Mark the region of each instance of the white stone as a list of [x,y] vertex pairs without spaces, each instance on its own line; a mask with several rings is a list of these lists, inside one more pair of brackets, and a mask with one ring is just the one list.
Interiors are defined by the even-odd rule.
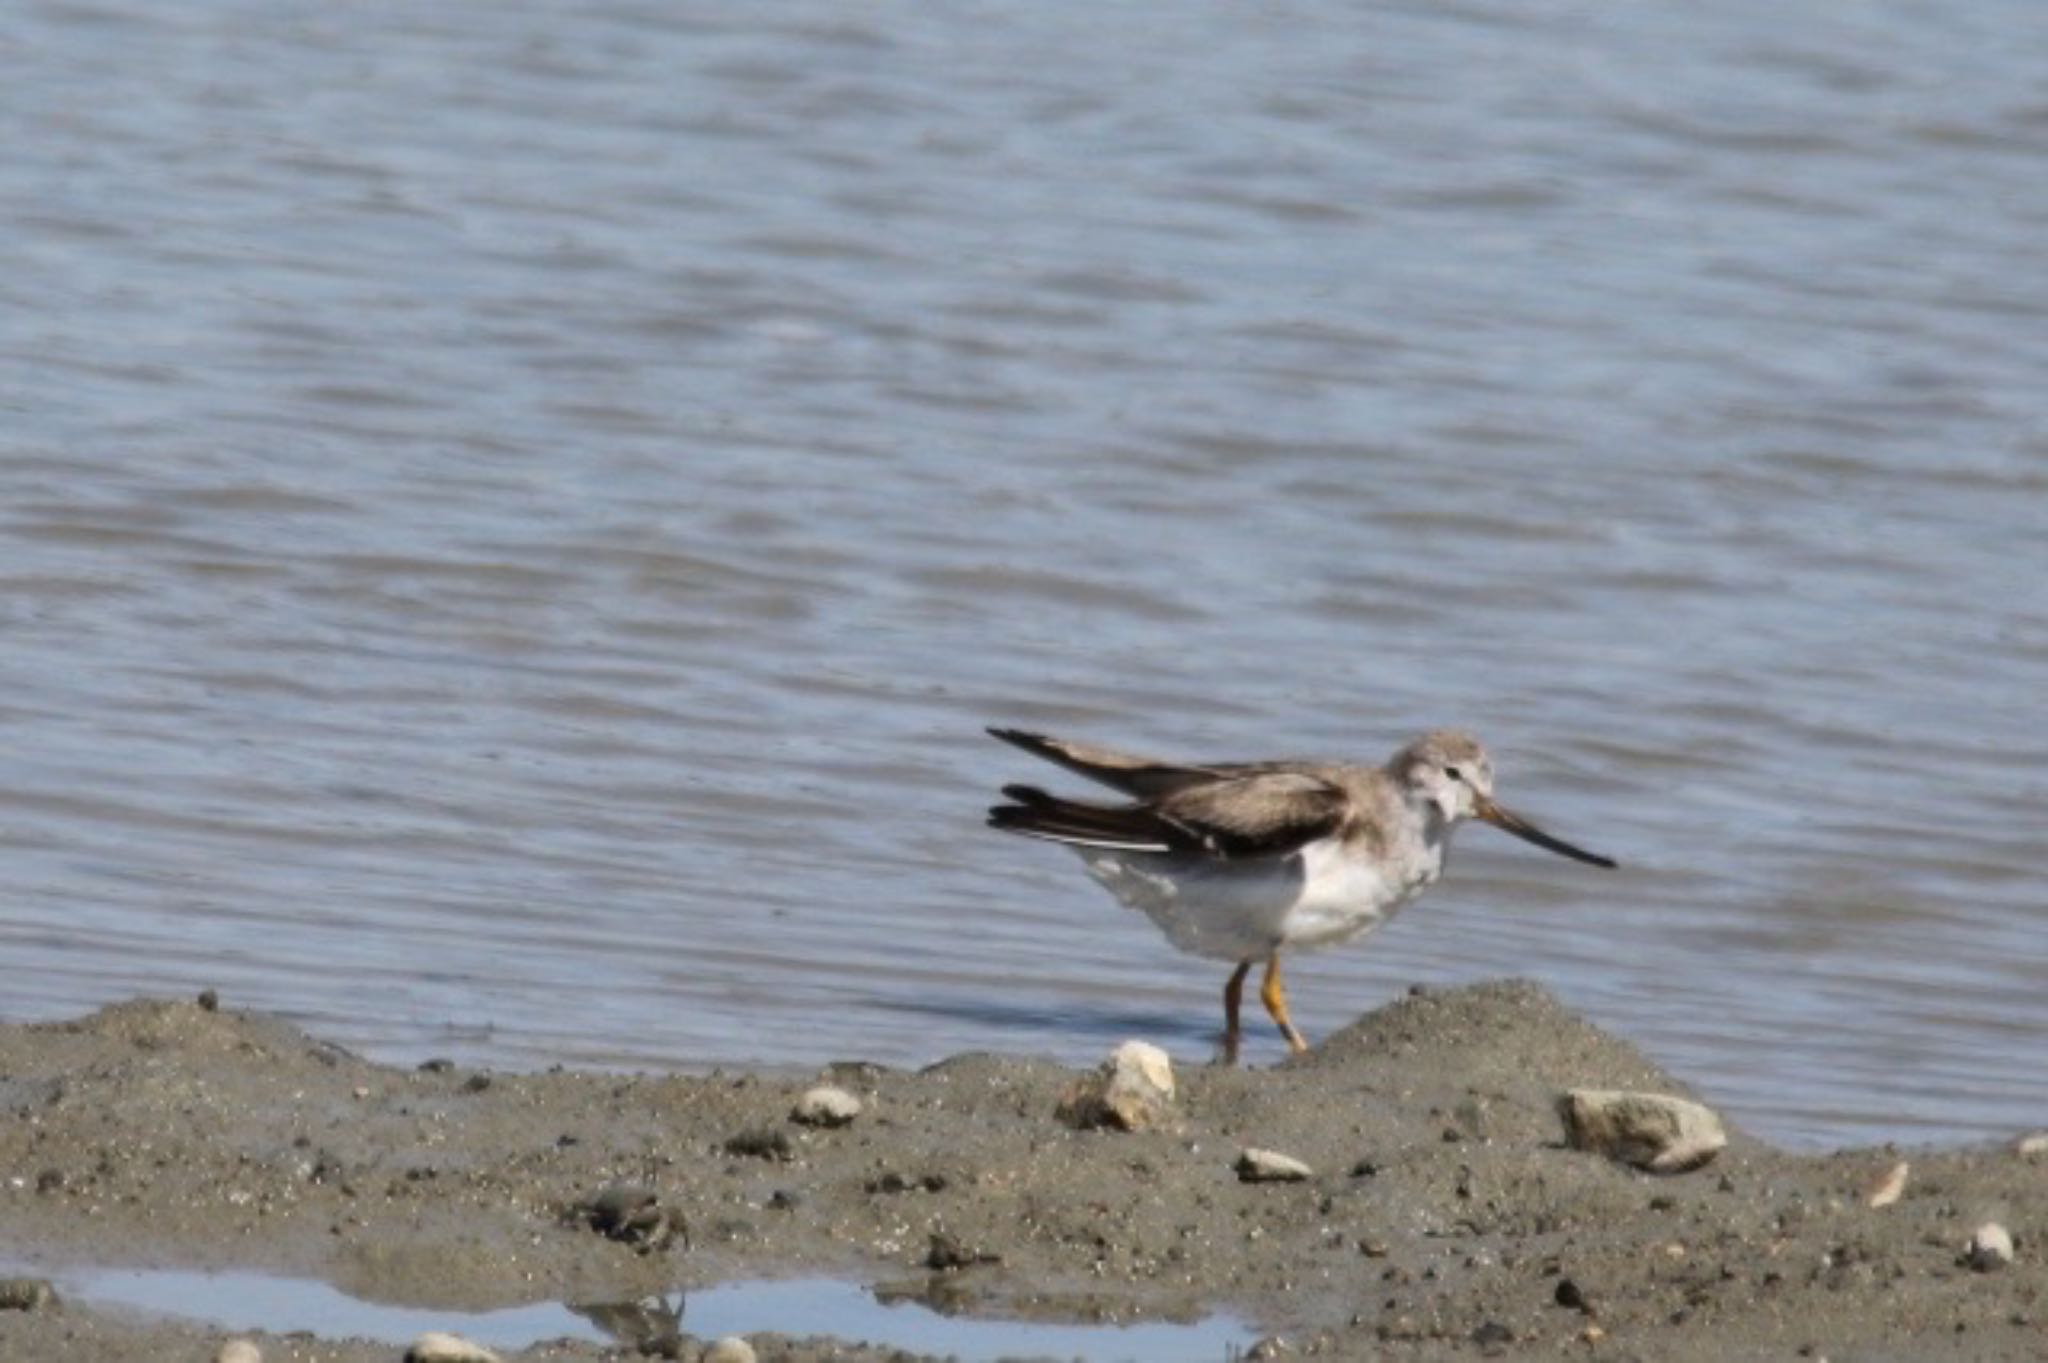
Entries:
[[1640,1092],[1596,1090],[1571,1090],[1559,1101],[1568,1143],[1574,1149],[1593,1151],[1633,1166],[1660,1173],[1684,1172],[1707,1164],[1728,1142],[1719,1117],[1704,1105],[1674,1096]]
[[702,1356],[701,1363],[756,1363],[756,1351],[745,1338],[737,1336],[725,1336],[709,1345]]
[[252,1342],[245,1339],[233,1339],[223,1343],[215,1354],[214,1363],[262,1363],[260,1349]]
[[1062,1118],[1082,1127],[1113,1126],[1129,1132],[1159,1126],[1168,1119],[1177,1093],[1170,1057],[1161,1048],[1144,1041],[1130,1040],[1122,1043],[1094,1073],[1075,1086],[1059,1105]]
[[457,1335],[440,1332],[429,1332],[417,1338],[405,1356],[405,1363],[503,1363],[498,1355],[484,1347]]
[[2029,1134],[2018,1139],[2014,1146],[2015,1152],[2023,1157],[2036,1158],[2048,1155],[2048,1130]]
[[864,1110],[861,1101],[852,1093],[834,1086],[818,1086],[808,1090],[798,1099],[791,1113],[792,1119],[803,1124],[821,1127],[839,1127],[851,1122]]
[[1309,1165],[1295,1158],[1278,1152],[1257,1148],[1246,1148],[1240,1155],[1235,1166],[1239,1178],[1245,1182],[1269,1182],[1302,1181],[1313,1177],[1313,1171]]
[[1973,1232],[1965,1256],[1969,1266],[1981,1272],[1995,1271],[2011,1263],[2014,1257],[2014,1245],[2009,1231],[2001,1224],[1987,1221]]

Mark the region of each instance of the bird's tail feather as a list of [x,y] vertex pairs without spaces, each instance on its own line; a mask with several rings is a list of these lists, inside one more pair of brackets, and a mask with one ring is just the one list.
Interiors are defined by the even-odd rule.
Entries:
[[1006,785],[1001,793],[1016,803],[993,806],[988,812],[989,827],[1071,845],[1130,851],[1164,852],[1171,849],[1154,815],[1141,808],[1100,805],[1064,799],[1029,785]]

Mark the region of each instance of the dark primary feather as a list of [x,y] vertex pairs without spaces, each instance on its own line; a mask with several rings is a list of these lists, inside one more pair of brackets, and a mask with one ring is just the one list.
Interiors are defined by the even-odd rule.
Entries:
[[1174,849],[1173,830],[1162,828],[1141,806],[1108,806],[1061,799],[1031,786],[1011,785],[1004,787],[1003,794],[1017,803],[993,806],[988,812],[988,824],[993,828],[1069,844],[1135,851],[1166,852]]
[[1014,803],[989,810],[990,827],[1082,846],[1206,855],[1223,860],[1283,856],[1339,830],[1349,809],[1345,792],[1312,774],[1287,771],[1248,771],[1240,775],[1204,774],[1199,783],[1184,783],[1162,795],[1121,806],[1065,799],[1030,786],[1012,785],[1002,790]]

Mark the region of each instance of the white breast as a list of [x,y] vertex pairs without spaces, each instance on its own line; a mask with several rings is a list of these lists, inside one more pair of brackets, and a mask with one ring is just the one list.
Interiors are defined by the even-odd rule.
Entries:
[[1268,861],[1232,863],[1098,849],[1078,849],[1091,875],[1123,903],[1145,913],[1181,951],[1231,961],[1260,959],[1279,949],[1304,950],[1339,943],[1373,929],[1438,876],[1442,856],[1433,848],[1410,865],[1403,859],[1388,864],[1346,854],[1334,839],[1310,844],[1294,856]]

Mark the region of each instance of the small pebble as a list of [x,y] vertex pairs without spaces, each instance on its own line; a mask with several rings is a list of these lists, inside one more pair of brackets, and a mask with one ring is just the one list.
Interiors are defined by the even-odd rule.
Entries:
[[702,1363],[756,1363],[757,1355],[753,1347],[745,1338],[738,1336],[725,1336],[709,1345],[702,1356]]
[[262,1363],[260,1350],[253,1342],[246,1339],[233,1339],[222,1343],[214,1357],[214,1363]]
[[405,1363],[503,1363],[497,1354],[486,1348],[462,1337],[450,1333],[431,1332],[419,1336],[405,1355]]
[[1583,1291],[1573,1279],[1563,1278],[1558,1283],[1554,1292],[1554,1300],[1558,1306],[1590,1313],[1590,1307]]
[[1257,1148],[1247,1148],[1240,1155],[1234,1167],[1240,1180],[1247,1183],[1264,1182],[1303,1181],[1313,1177],[1313,1170],[1305,1163],[1288,1155]]
[[1864,1200],[1870,1208],[1883,1208],[1896,1203],[1902,1195],[1907,1183],[1911,1164],[1902,1160],[1895,1163],[1869,1186]]
[[852,1122],[863,1110],[862,1103],[855,1095],[841,1088],[827,1085],[811,1088],[798,1099],[791,1113],[792,1120],[811,1126],[830,1128],[843,1126]]
[[0,1280],[0,1311],[30,1311],[52,1307],[58,1302],[52,1283],[38,1278],[19,1277]]
[[2009,1231],[1999,1223],[1989,1222],[1979,1226],[1973,1234],[1965,1254],[1966,1261],[1970,1267],[1980,1272],[1994,1271],[2012,1263],[2014,1256],[2014,1245]]
[[198,1007],[207,1012],[214,1012],[218,1010],[219,1004],[219,997],[216,989],[206,988],[199,993],[196,1000]]
[[2023,1136],[2015,1142],[2014,1151],[2022,1157],[2033,1158],[2048,1156],[2048,1130]]

